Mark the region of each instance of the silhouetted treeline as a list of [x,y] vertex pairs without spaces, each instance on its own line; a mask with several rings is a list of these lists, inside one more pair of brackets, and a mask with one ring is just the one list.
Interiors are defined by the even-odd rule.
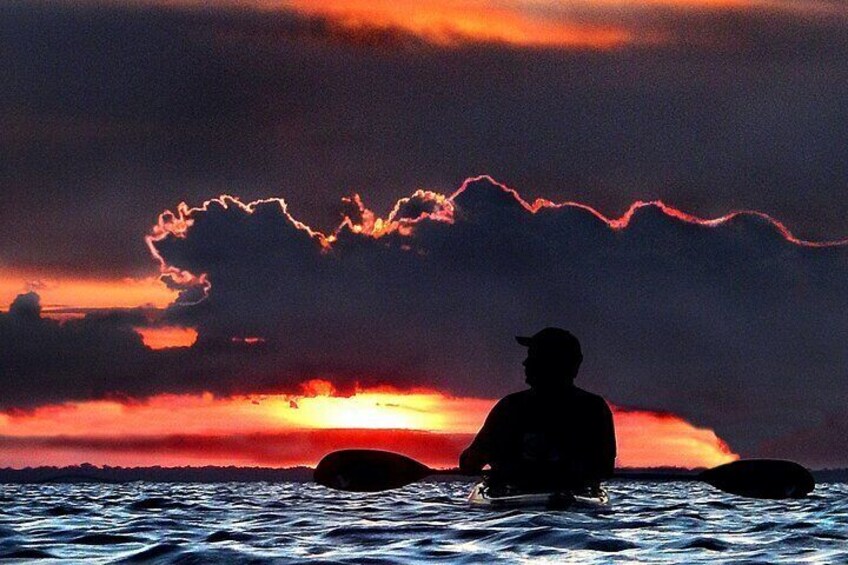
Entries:
[[[308,467],[281,468],[221,466],[189,467],[100,467],[84,463],[78,466],[60,467],[49,466],[18,469],[0,468],[0,483],[81,483],[85,482],[118,483],[137,481],[189,483],[254,482],[308,482],[312,480],[313,469]],[[615,480],[660,481],[671,481],[679,479],[681,475],[694,476],[700,471],[670,467],[644,469],[634,468],[616,470]],[[836,482],[848,483],[848,469],[826,469],[812,472],[818,483]],[[430,480],[441,482],[460,480],[472,481],[471,477],[460,475],[433,476]]]
[[824,483],[848,483],[848,469],[844,468],[839,469],[828,469],[813,471],[813,475],[817,482]]
[[[629,468],[616,470],[614,480],[666,481],[672,481],[677,480],[682,476],[695,476],[704,469],[685,469],[670,467],[661,467],[657,468]],[[839,482],[848,483],[848,469],[824,469],[822,470],[813,470],[812,473],[817,483]]]
[[188,467],[100,467],[88,464],[83,464],[78,466],[62,467],[41,467],[17,469],[0,468],[0,483],[32,483],[55,482],[67,483],[90,482],[118,483],[135,481],[158,482],[186,482],[208,483],[231,482],[311,482],[313,470],[307,467],[279,468],[222,466]]

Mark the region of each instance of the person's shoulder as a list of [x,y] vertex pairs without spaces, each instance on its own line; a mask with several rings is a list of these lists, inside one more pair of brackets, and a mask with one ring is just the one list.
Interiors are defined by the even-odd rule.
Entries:
[[488,422],[512,422],[516,416],[526,412],[527,400],[524,391],[509,394],[499,400],[492,408],[487,419]]
[[533,392],[529,389],[511,393],[500,399],[496,405],[496,408],[505,409],[513,408],[518,406],[523,405],[532,400]]
[[596,394],[574,386],[574,393],[579,400],[583,403],[606,407],[608,408],[608,404],[605,399],[601,396]]
[[532,389],[523,390],[511,393],[503,397],[498,403],[511,404],[526,401],[532,394]]

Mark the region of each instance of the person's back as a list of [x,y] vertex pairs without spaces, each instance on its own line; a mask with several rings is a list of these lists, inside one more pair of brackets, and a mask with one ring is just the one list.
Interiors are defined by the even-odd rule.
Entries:
[[575,387],[572,382],[582,359],[579,343],[569,332],[555,328],[546,328],[531,338],[518,338],[520,343],[528,346],[528,356],[524,363],[530,389],[509,395],[497,403],[472,444],[461,456],[460,467],[468,473],[479,472],[484,465],[490,465],[489,479],[491,483],[508,484],[527,491],[593,485],[612,475],[616,450],[612,415],[606,403],[601,397]]

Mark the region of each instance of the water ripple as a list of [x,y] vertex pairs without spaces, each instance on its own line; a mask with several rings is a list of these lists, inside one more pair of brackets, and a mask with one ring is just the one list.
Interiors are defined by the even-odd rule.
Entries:
[[226,483],[212,484],[127,483],[123,484],[0,485],[0,559],[64,559],[97,563],[407,563],[436,560],[454,563],[571,562],[600,563],[743,563],[848,562],[848,485],[820,484],[814,496],[802,500],[774,501],[744,499],[725,494],[700,484],[614,481],[610,486],[614,504],[611,509],[593,512],[553,512],[485,509],[466,505],[469,483],[424,483],[383,494],[351,494],[330,491],[311,484]]

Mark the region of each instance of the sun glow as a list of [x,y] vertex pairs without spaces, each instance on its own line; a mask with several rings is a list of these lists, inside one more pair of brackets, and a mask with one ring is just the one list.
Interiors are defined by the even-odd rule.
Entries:
[[711,429],[696,427],[676,415],[645,411],[614,408],[616,423],[616,432],[620,455],[618,463],[622,467],[693,466],[690,462],[699,461],[699,466],[712,467],[738,459],[738,457],[722,439]]
[[[329,451],[345,448],[377,448],[404,452],[429,464],[444,467],[455,465],[461,450],[468,445],[496,400],[492,399],[454,397],[432,390],[379,388],[361,389],[342,397],[327,380],[306,381],[298,394],[255,395],[220,397],[207,393],[200,395],[160,395],[134,401],[99,400],[38,407],[34,410],[0,413],[0,460],[15,466],[72,464],[84,462],[115,465],[249,465],[284,466],[314,463]],[[613,409],[618,437],[619,467],[652,466],[710,467],[739,457],[710,429],[696,428],[678,416],[647,411]]]
[[397,429],[439,429],[444,427],[444,419],[440,415],[423,411],[420,407],[432,403],[420,395],[411,395],[403,399],[403,404],[393,402],[389,395],[377,394],[368,394],[348,399],[321,397],[304,404],[305,413],[301,420],[307,427],[326,428]]
[[302,384],[304,396],[272,396],[264,399],[281,420],[290,425],[316,429],[396,429],[425,430],[433,432],[472,433],[477,431],[494,401],[487,399],[451,397],[435,391],[426,389],[400,390],[388,387],[361,389],[349,396],[340,395],[331,383],[324,380],[316,379]]

